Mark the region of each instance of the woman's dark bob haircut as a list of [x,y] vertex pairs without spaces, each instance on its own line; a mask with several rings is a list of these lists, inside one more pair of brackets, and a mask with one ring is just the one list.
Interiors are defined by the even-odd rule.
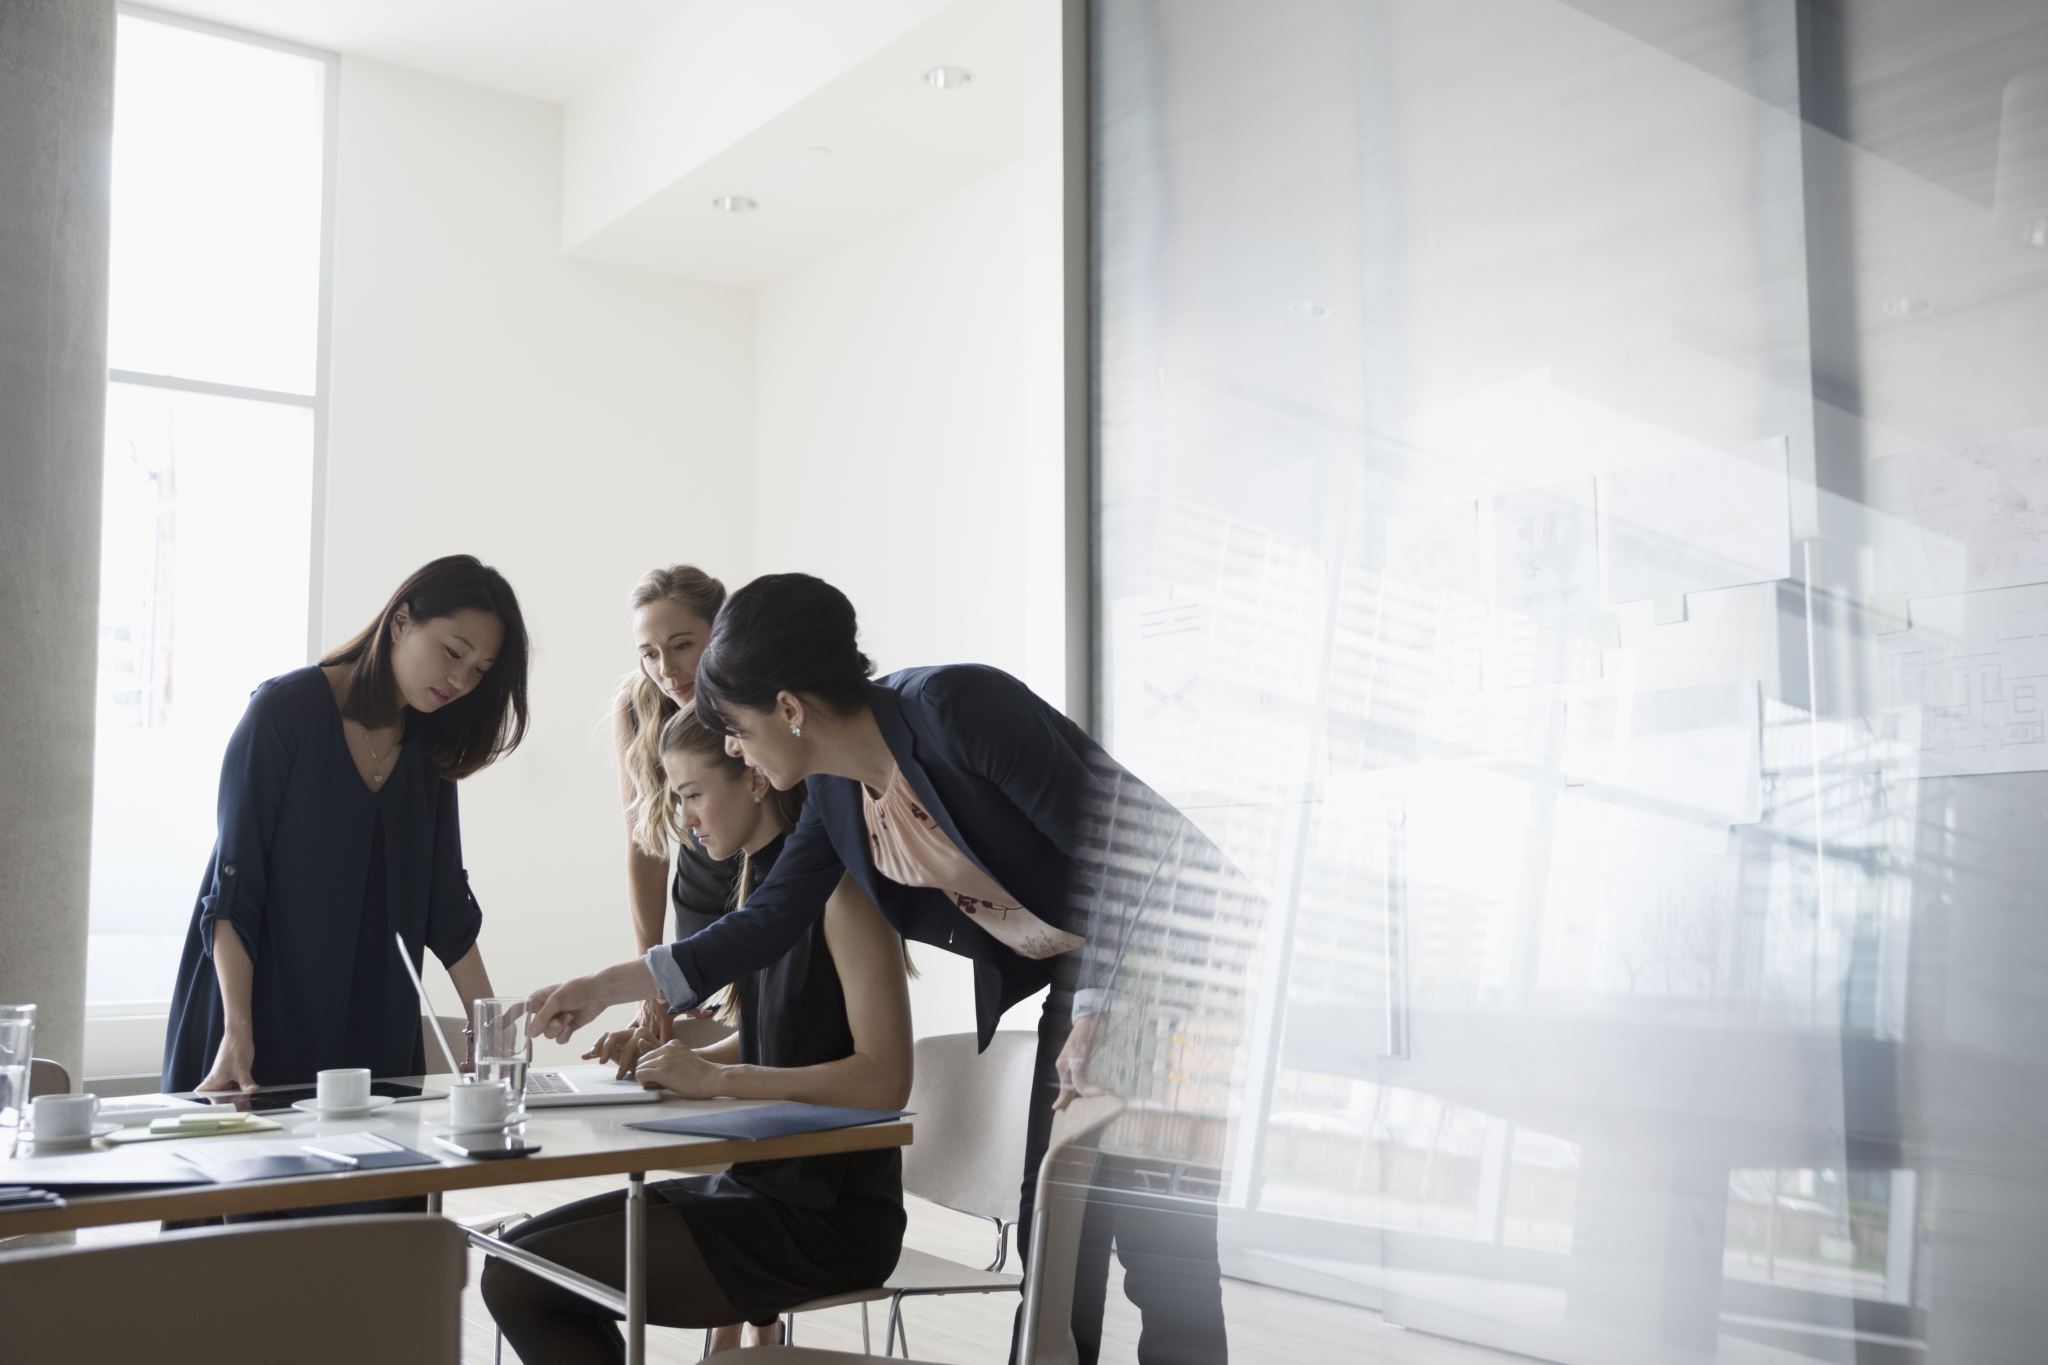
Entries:
[[472,609],[496,615],[503,627],[503,638],[496,660],[473,690],[435,713],[413,716],[407,723],[406,742],[419,742],[443,778],[457,780],[472,775],[513,750],[523,739],[528,723],[528,638],[517,599],[504,575],[471,555],[453,555],[431,561],[404,580],[375,618],[358,635],[322,659],[322,666],[355,666],[342,714],[372,730],[394,723],[404,706],[392,668],[392,625],[401,607],[416,625]]
[[733,734],[728,708],[769,711],[783,691],[812,700],[843,716],[864,708],[873,665],[857,646],[857,623],[853,606],[841,591],[817,577],[798,573],[762,575],[729,596],[717,616],[698,664],[694,708],[701,725],[715,733]]

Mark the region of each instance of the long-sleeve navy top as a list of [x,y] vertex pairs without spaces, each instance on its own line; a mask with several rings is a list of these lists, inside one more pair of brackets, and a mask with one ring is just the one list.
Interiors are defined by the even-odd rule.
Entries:
[[462,860],[456,784],[440,777],[424,748],[408,737],[381,789],[373,791],[360,775],[348,746],[338,705],[322,669],[308,666],[258,686],[226,749],[219,785],[216,844],[200,885],[174,989],[160,1083],[167,1091],[191,1090],[206,1076],[223,1035],[223,1014],[212,951],[216,923],[231,924],[252,961],[253,1075],[263,1085],[307,1082],[326,1067],[367,1067],[380,1076],[422,1072],[421,1009],[391,937],[401,933],[416,967],[425,947],[450,966],[471,951],[482,921]]

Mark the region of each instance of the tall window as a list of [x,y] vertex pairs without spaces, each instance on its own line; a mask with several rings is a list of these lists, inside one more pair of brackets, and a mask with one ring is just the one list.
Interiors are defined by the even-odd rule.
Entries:
[[213,836],[215,794],[223,746],[256,683],[305,662],[310,641],[322,401],[323,249],[331,58],[126,12],[119,18],[112,176],[112,250],[88,1005],[94,1015],[153,1012],[167,1002],[195,891]]

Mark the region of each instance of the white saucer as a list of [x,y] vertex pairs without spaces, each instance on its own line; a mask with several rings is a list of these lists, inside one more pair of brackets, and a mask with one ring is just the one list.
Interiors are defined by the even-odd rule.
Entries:
[[32,1129],[27,1136],[31,1145],[44,1152],[85,1147],[98,1138],[118,1131],[122,1125],[117,1122],[97,1121],[93,1125],[90,1133],[63,1137],[35,1138]]
[[396,1102],[391,1096],[372,1096],[364,1106],[343,1109],[319,1107],[317,1099],[310,1098],[294,1102],[290,1107],[294,1110],[324,1118],[339,1119],[360,1117],[389,1106]]

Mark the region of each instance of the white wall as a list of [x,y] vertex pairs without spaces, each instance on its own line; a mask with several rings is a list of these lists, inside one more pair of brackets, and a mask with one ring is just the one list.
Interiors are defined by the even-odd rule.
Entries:
[[[1027,546],[1046,529],[1032,513],[1030,464],[1046,453],[1031,448],[1026,354],[1035,314],[1056,306],[1056,298],[1032,289],[1038,256],[1058,249],[1033,236],[1032,178],[1021,161],[946,201],[759,292],[756,331],[755,560],[762,570],[813,572],[845,590],[861,615],[863,646],[882,672],[913,665],[975,660],[1009,669],[1058,702],[1058,675],[1035,677],[1024,604],[1047,586],[1027,577]],[[912,987],[919,1035],[973,1028],[971,975],[964,960],[927,947],[914,953],[923,978]]]
[[[606,719],[611,690],[631,662],[624,595],[647,567],[687,558],[737,582],[750,573],[753,307],[747,295],[574,260],[560,252],[560,109],[348,58],[342,62],[323,628],[337,642],[375,611],[401,576],[435,554],[470,551],[503,569],[519,594],[534,645],[531,736],[511,758],[462,785],[466,861],[485,916],[482,946],[497,989],[516,993],[629,955],[621,824]],[[429,981],[445,1007],[454,995],[438,974]],[[716,511],[693,510],[715,489]]]

